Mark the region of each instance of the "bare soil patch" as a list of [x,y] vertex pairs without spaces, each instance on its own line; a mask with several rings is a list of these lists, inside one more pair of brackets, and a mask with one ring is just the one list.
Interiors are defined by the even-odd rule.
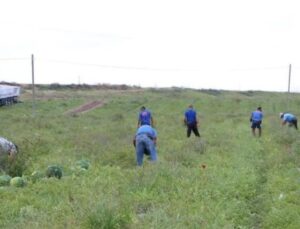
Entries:
[[80,106],[74,109],[68,111],[65,113],[71,115],[75,115],[77,114],[86,112],[96,108],[101,107],[105,104],[104,103],[103,101],[93,101],[88,103],[87,103]]

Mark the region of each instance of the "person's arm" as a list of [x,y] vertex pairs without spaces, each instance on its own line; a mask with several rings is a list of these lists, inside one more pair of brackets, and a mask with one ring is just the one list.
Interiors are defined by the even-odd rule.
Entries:
[[185,111],[184,116],[184,117],[183,121],[185,126],[187,125],[187,116]]
[[281,119],[282,119],[281,124],[283,127],[287,122],[287,117],[286,117],[283,115]]
[[154,127],[154,121],[152,115],[150,118],[151,126]]
[[136,137],[134,135],[133,144],[135,148],[136,146]]
[[139,128],[141,123],[141,117],[140,112],[138,116],[137,128]]
[[157,144],[157,137],[154,137],[153,140],[154,145],[156,146]]

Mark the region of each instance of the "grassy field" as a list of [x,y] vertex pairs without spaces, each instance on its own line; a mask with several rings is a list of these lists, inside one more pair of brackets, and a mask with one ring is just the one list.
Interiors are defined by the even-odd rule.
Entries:
[[[0,108],[0,135],[18,144],[21,151],[17,161],[7,169],[11,176],[23,175],[28,182],[22,189],[10,186],[0,187],[0,228],[169,228],[300,228],[300,143],[299,132],[291,128],[280,126],[279,113],[288,109],[299,117],[300,94],[291,94],[287,105],[287,95],[283,93],[251,92],[202,91],[173,88],[174,89],[84,90],[67,89],[51,90],[38,90],[34,113],[30,91],[23,91],[21,102],[13,106]],[[146,160],[142,168],[136,167],[134,149],[132,145],[133,136],[136,130],[138,110],[143,104],[152,111],[158,133],[158,164],[151,164]],[[186,138],[186,131],[183,125],[183,112],[191,102],[199,113],[201,138]],[[249,120],[250,113],[258,106],[262,106],[264,113],[262,138],[252,137]],[[63,167],[63,175],[62,179],[46,178],[33,182],[30,176],[35,170],[44,174],[48,166],[55,164]],[[69,115],[67,112],[81,105],[95,100],[102,101],[104,105],[85,113]],[[85,172],[75,171],[75,162],[84,159],[91,161],[91,167]]]

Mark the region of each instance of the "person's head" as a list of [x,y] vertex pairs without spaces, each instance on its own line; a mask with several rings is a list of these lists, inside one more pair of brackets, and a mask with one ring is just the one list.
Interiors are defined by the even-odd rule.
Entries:
[[283,118],[284,114],[284,113],[281,112],[279,115],[280,118]]
[[257,110],[262,111],[262,108],[260,107],[258,107]]
[[188,107],[188,108],[193,109],[193,105],[191,103]]
[[18,152],[18,146],[14,144],[15,145],[12,145],[8,152],[8,155],[10,159],[14,159],[16,156]]
[[144,111],[146,109],[145,106],[143,106],[139,109],[142,111]]

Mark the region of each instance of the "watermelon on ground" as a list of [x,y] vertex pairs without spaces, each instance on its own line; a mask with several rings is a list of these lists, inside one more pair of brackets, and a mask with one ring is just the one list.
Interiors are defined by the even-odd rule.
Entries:
[[87,160],[83,159],[76,162],[76,167],[82,168],[87,170],[90,166],[90,162]]
[[8,175],[1,175],[0,178],[0,186],[8,186],[10,183],[11,177]]
[[51,165],[50,167],[49,165],[46,171],[46,175],[48,178],[51,177],[55,177],[59,179],[62,177],[62,168],[56,165]]
[[15,177],[10,180],[10,185],[16,187],[24,187],[26,183],[24,179],[21,177]]

